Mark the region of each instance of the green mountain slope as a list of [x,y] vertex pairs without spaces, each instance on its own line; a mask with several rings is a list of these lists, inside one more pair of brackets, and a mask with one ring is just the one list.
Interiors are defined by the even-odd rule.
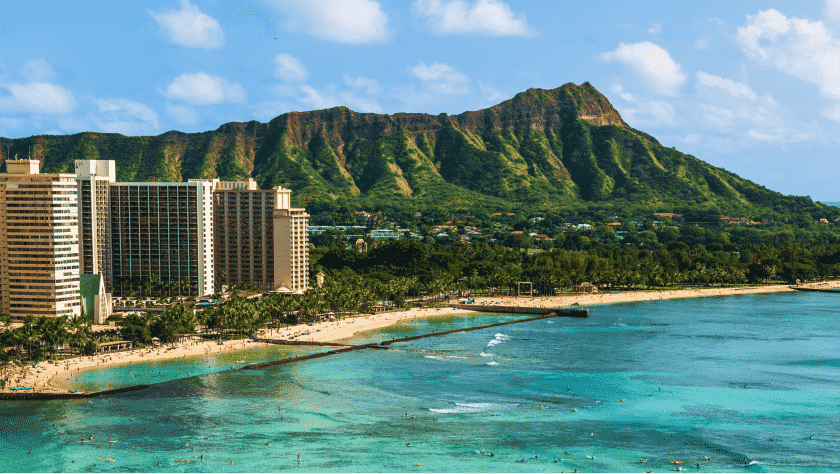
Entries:
[[401,205],[418,208],[431,207],[497,210],[516,208],[564,209],[584,206],[632,206],[665,211],[691,209],[759,217],[776,213],[785,214],[824,209],[807,198],[784,196],[659,143],[656,139],[627,125],[605,97],[587,82],[579,86],[570,83],[553,90],[531,89],[491,108],[454,115],[401,114],[385,115],[353,112],[345,107],[283,114],[269,122],[227,123],[216,130],[200,133],[168,132],[159,136],[135,137],[90,132],[66,136],[37,136],[19,139],[0,139],[0,150],[25,156],[31,146],[33,158],[42,159],[42,172],[72,172],[74,159],[116,159],[119,181],[155,181],[212,178],[233,179],[253,175],[263,187],[281,185],[291,188],[297,204],[339,201],[358,206]]

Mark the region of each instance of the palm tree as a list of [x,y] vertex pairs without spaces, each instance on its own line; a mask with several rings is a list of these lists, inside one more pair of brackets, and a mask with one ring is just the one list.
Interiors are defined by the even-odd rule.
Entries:
[[185,279],[181,281],[181,291],[186,290],[187,296],[191,295],[192,286],[189,280]]
[[38,322],[38,331],[40,332],[42,339],[47,344],[47,349],[51,356],[51,358],[55,356],[56,347],[68,339],[67,326],[67,319],[60,317],[53,317],[51,318],[41,318]]
[[40,335],[37,330],[35,317],[31,315],[27,315],[25,318],[22,332],[25,342],[28,346],[28,350],[27,354],[30,361],[32,360],[32,344],[36,342],[40,342]]

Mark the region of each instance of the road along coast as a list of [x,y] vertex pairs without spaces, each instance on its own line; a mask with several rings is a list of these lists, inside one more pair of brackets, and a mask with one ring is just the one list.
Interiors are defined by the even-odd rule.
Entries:
[[[79,357],[53,363],[41,363],[34,368],[31,364],[6,367],[5,376],[9,382],[1,392],[12,393],[22,392],[9,390],[13,387],[32,387],[31,393],[67,393],[72,386],[72,379],[83,371],[94,370],[107,366],[159,360],[194,357],[249,349],[260,343],[233,341],[220,345],[214,341],[175,344],[153,349],[137,349],[130,351],[104,354],[88,357]],[[568,307],[576,303],[581,306],[593,306],[601,304],[662,300],[667,299],[742,295],[748,294],[797,291],[787,285],[759,286],[761,287],[715,288],[654,291],[634,291],[615,293],[571,294],[542,297],[475,297],[475,305],[502,305],[539,308]],[[335,342],[350,338],[359,333],[384,328],[406,320],[438,316],[475,313],[461,308],[420,308],[344,318],[338,321],[296,325],[267,332],[264,337],[274,339],[289,339],[300,342]],[[820,288],[840,287],[840,281],[806,286]]]

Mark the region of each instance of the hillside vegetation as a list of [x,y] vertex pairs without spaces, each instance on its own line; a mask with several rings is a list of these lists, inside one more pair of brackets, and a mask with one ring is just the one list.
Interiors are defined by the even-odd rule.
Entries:
[[402,113],[390,115],[357,113],[343,107],[306,112],[290,112],[267,122],[228,123],[213,131],[192,134],[172,131],[156,136],[133,137],[89,132],[65,136],[45,135],[16,139],[0,139],[0,150],[25,157],[31,147],[33,158],[42,160],[42,172],[73,172],[75,159],[114,159],[117,164],[117,178],[122,181],[178,181],[196,178],[235,179],[252,175],[263,188],[281,184],[294,190],[293,198],[298,205],[345,205],[351,207],[443,208],[487,212],[516,209],[569,210],[613,209],[743,216],[770,222],[793,214],[815,218],[836,216],[838,211],[805,198],[783,195],[659,143],[656,139],[627,125],[605,97],[587,82],[579,86],[570,83],[552,90],[530,89],[496,106],[452,116]]

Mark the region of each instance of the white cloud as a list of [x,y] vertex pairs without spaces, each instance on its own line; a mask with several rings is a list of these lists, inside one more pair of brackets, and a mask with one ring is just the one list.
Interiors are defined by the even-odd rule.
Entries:
[[388,25],[388,18],[378,2],[371,0],[311,0],[304,2],[296,0],[267,0],[272,4],[282,10],[289,19],[284,26],[289,29],[296,31],[303,31],[320,38],[341,43],[357,44],[362,43],[373,43],[386,41],[390,36]]
[[28,82],[42,82],[54,78],[54,73],[48,62],[42,58],[30,60],[25,63],[21,70],[21,77]]
[[94,101],[98,107],[100,112],[112,116],[122,115],[138,119],[154,128],[158,128],[158,116],[152,109],[144,104],[124,99],[95,99]]
[[275,76],[289,82],[302,82],[307,80],[309,73],[300,61],[296,58],[287,53],[281,53],[273,59],[277,63],[277,67],[275,70]]
[[768,142],[771,141],[780,141],[784,139],[783,135],[771,134],[765,133],[755,130],[751,130],[747,133],[749,137],[755,140]]
[[661,24],[650,21],[651,28],[648,28],[647,33],[652,34],[657,34],[661,32]]
[[353,77],[344,73],[343,78],[345,83],[351,88],[362,91],[370,95],[376,94],[382,92],[382,89],[376,80],[363,77],[364,76]]
[[[382,108],[374,98],[360,96],[351,91],[345,90],[340,90],[336,84],[331,84],[319,89],[307,84],[292,85],[284,84],[273,88],[273,92],[284,99],[275,101],[267,101],[257,104],[257,117],[261,119],[270,119],[287,112],[294,110],[313,110],[330,108],[340,106],[345,106],[356,112],[365,112],[382,113]],[[350,78],[346,74],[345,79]]]
[[77,104],[71,92],[57,85],[41,82],[35,82],[26,84],[11,83],[0,85],[0,87],[7,89],[11,95],[0,98],[0,112],[22,112],[46,114],[66,114],[72,112]]
[[675,122],[675,110],[673,106],[668,103],[660,101],[639,101],[635,103],[635,108],[630,109],[622,108],[621,111],[622,118],[629,124],[635,127],[650,126],[673,126]]
[[198,123],[200,119],[200,115],[196,110],[191,107],[182,105],[166,104],[166,112],[177,122],[183,124],[193,124]]
[[744,95],[738,96],[727,94],[706,94],[706,98],[715,103],[701,103],[696,108],[701,115],[700,123],[704,123],[733,138],[732,144],[738,143],[742,146],[751,146],[750,142],[761,141],[759,142],[775,141],[790,143],[798,142],[810,139],[820,132],[813,124],[801,124],[793,117],[773,102],[772,106],[767,105],[768,95],[763,97],[758,96],[753,100]]
[[746,55],[751,59],[818,86],[821,94],[832,99],[840,99],[840,42],[832,36],[823,23],[794,18],[788,18],[778,11],[772,9],[747,16],[747,23],[737,30],[736,40]]
[[840,122],[840,103],[836,103],[826,108],[821,112],[821,116],[829,120]]
[[606,61],[617,61],[629,65],[637,71],[654,91],[667,95],[675,95],[686,79],[686,75],[682,71],[681,66],[674,61],[666,50],[657,45],[650,42],[640,42],[642,43],[629,44],[621,43],[615,51],[601,54],[601,58]]
[[441,0],[416,0],[411,7],[416,16],[429,18],[431,27],[435,33],[440,35],[451,34],[483,34],[495,36],[528,36],[533,34],[524,15],[516,16],[507,4],[499,0],[478,0],[471,4],[462,0],[445,1]]
[[616,85],[611,87],[612,92],[617,95],[621,98],[626,101],[630,101],[630,102],[634,101],[634,96],[628,92],[625,91],[622,85]]
[[359,97],[347,91],[336,91],[335,85],[331,85],[325,90],[320,91],[309,85],[300,85],[300,91],[304,95],[297,97],[298,102],[314,109],[322,109],[340,106],[345,106],[357,112],[368,112],[381,113],[382,109],[375,99],[365,98]]
[[341,105],[334,97],[326,96],[318,91],[314,88],[308,85],[301,85],[300,89],[304,96],[298,99],[302,103],[310,106],[315,109],[322,109],[329,108]]
[[436,61],[429,65],[420,60],[417,65],[408,69],[412,74],[422,81],[426,87],[435,92],[442,94],[464,94],[469,92],[470,78],[448,65]]
[[207,105],[228,102],[240,103],[245,101],[245,92],[241,85],[234,83],[230,83],[224,78],[209,75],[203,72],[193,74],[185,73],[175,78],[167,87],[165,91],[160,91],[168,98],[182,100],[197,105]]
[[213,49],[222,47],[225,43],[224,35],[221,27],[217,20],[201,12],[197,6],[190,4],[188,0],[180,0],[181,10],[171,10],[161,13],[157,13],[150,10],[148,12],[166,32],[172,42],[183,46]]
[[825,18],[832,20],[840,20],[840,0],[825,0]]
[[479,89],[484,98],[489,101],[496,102],[509,98],[507,95],[486,84],[480,83],[479,85]]
[[697,82],[696,85],[708,87],[717,88],[729,93],[732,97],[744,97],[752,101],[756,100],[758,96],[750,87],[745,84],[728,79],[708,74],[700,70],[696,75]]

